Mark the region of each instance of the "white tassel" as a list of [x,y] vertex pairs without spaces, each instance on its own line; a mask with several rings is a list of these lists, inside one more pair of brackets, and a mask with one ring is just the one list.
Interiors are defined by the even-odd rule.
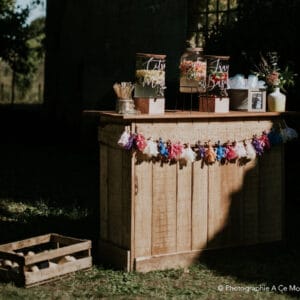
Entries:
[[191,163],[195,161],[196,157],[196,153],[191,149],[189,145],[185,148],[184,148],[180,157],[180,159],[182,159],[186,161],[186,162],[190,162]]
[[245,146],[247,154],[247,159],[254,160],[256,157],[256,153],[255,149],[250,141],[247,141]]
[[152,138],[151,138],[147,140],[147,144],[143,151],[143,154],[147,155],[149,158],[154,157],[156,157],[159,153],[157,147],[157,143],[152,140]]
[[237,154],[238,158],[242,158],[247,156],[247,152],[243,143],[241,142],[237,142],[235,146],[234,145],[234,149]]
[[125,129],[118,141],[118,145],[119,145],[123,147],[127,144],[130,136],[129,132],[126,130]]

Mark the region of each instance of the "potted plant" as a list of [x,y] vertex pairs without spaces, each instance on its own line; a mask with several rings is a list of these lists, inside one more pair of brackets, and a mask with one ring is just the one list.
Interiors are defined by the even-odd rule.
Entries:
[[[260,52],[260,59],[259,63],[255,65],[255,69],[254,73],[259,77],[257,78],[264,80],[265,82],[268,94],[267,99],[268,107],[268,111],[285,111],[286,103],[286,96],[287,88],[291,87],[295,85],[295,78],[297,75],[292,71],[288,65],[282,69],[279,65],[279,58],[277,52],[268,52],[265,56]],[[283,91],[284,93],[280,92]]]

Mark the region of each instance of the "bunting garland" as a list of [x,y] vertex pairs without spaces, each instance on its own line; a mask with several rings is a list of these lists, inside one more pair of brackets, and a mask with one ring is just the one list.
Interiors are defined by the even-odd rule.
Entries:
[[250,161],[261,156],[273,146],[281,144],[294,139],[298,138],[298,133],[293,129],[287,126],[284,120],[284,129],[279,123],[279,127],[274,127],[268,132],[264,130],[260,136],[254,135],[250,139],[246,138],[241,141],[228,141],[225,143],[208,141],[203,143],[199,141],[195,143],[181,143],[180,141],[174,142],[170,140],[163,141],[160,137],[156,142],[151,138],[153,137],[145,138],[142,133],[130,132],[125,129],[118,141],[118,145],[127,150],[137,151],[144,155],[147,159],[159,159],[163,161],[167,161],[174,162],[179,161],[187,163],[191,163],[197,160],[201,160],[209,165],[218,162],[235,162],[239,160]]

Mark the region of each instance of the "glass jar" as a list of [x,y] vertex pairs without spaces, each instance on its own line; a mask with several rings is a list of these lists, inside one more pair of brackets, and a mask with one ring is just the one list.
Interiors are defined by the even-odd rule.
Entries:
[[135,97],[152,98],[164,98],[165,82],[165,69],[166,63],[165,61],[166,55],[151,54],[143,53],[136,53],[136,65],[135,78],[136,82],[135,87]]
[[229,76],[229,56],[206,55],[207,63],[207,92],[212,95],[221,96],[227,96],[227,91]]
[[193,48],[187,48],[181,57],[179,69],[180,69],[180,93],[204,93],[206,90],[206,75],[207,65],[206,60],[203,55],[203,48],[199,47]]

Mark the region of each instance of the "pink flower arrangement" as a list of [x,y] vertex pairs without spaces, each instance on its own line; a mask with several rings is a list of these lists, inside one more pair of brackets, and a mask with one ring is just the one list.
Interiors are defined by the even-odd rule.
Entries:
[[265,57],[260,53],[260,61],[255,67],[256,70],[254,72],[260,79],[264,80],[266,84],[269,91],[273,91],[275,87],[280,87],[284,91],[286,91],[286,88],[294,86],[295,82],[295,77],[298,75],[294,73],[289,69],[289,66],[287,66],[283,69],[280,68],[278,63],[279,59],[277,52],[268,52]]
[[179,67],[181,75],[181,76],[185,76],[188,80],[194,80],[198,81],[203,79],[206,75],[206,64],[201,61],[197,61],[186,60],[182,61]]

